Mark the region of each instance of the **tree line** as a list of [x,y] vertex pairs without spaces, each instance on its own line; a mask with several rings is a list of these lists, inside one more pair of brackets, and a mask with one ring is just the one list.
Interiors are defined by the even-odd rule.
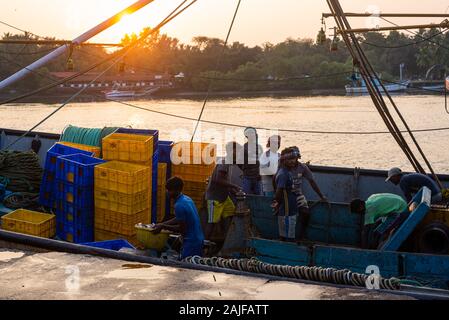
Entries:
[[[251,47],[239,42],[230,43],[224,51],[224,42],[219,39],[200,36],[194,38],[190,44],[181,43],[178,39],[164,34],[157,33],[135,47],[122,63],[126,69],[140,72],[178,74],[183,73],[186,77],[178,84],[183,89],[195,91],[203,91],[207,89],[210,82],[214,91],[304,90],[313,89],[338,89],[344,87],[353,70],[352,61],[343,43],[337,39],[338,51],[330,51],[331,39],[322,44],[317,44],[313,39],[289,39],[277,44],[266,43],[262,45]],[[416,34],[393,31],[388,34],[375,32],[367,33],[359,37],[366,54],[379,74],[386,80],[395,80],[399,78],[399,64],[405,64],[405,77],[409,79],[424,79],[429,68],[440,65],[431,76],[441,80],[449,57],[449,35],[437,29],[421,29]],[[106,48],[90,47],[73,48],[73,54],[61,57],[17,84],[16,89],[28,89],[38,87],[51,82],[50,72],[66,70],[68,58],[72,58],[75,64],[75,70],[81,70],[111,54]],[[45,45],[20,45],[0,44],[0,75],[3,79],[56,47]],[[2,39],[35,39],[31,34],[17,34],[5,33]],[[136,40],[139,35],[131,34],[124,37],[121,42],[126,45]],[[109,64],[105,64],[97,69],[104,69]],[[118,72],[118,68],[109,72]]]

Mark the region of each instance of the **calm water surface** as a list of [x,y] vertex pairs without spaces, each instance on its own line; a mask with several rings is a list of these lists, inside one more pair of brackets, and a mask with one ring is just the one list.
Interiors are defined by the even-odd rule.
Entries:
[[[369,97],[355,97],[327,96],[323,97],[266,98],[211,100],[206,109],[202,119],[242,125],[278,129],[325,131],[386,131],[385,125],[376,111]],[[281,132],[283,139],[283,147],[298,145],[301,149],[304,160],[319,165],[388,169],[392,166],[400,166],[406,169],[411,169],[405,157],[391,136],[387,134],[373,135],[340,135]],[[60,133],[68,124],[86,127],[122,126],[160,130],[161,140],[174,139],[178,140],[189,139],[194,127],[193,121],[136,109],[113,102],[94,102],[90,103],[74,103],[67,106],[39,127],[37,131]],[[442,127],[449,127],[449,114],[444,112],[444,98],[437,96],[395,96],[395,100],[412,129],[424,129]],[[28,129],[56,108],[57,104],[17,104],[0,107],[1,119],[1,127],[19,129]],[[416,137],[437,171],[443,173],[449,173],[449,131],[416,133]],[[146,100],[131,102],[139,107],[190,118],[197,118],[203,102],[192,100]],[[219,125],[203,123],[200,130],[205,140],[218,142],[236,139],[242,142],[241,134],[242,130]],[[261,138],[264,143],[270,132],[260,131]]]

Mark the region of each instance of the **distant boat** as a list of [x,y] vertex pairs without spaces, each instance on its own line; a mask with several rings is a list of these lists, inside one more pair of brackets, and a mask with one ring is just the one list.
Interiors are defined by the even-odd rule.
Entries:
[[124,91],[118,90],[119,86],[114,86],[112,91],[105,92],[105,97],[108,98],[125,98],[147,96],[152,94],[156,92],[161,88],[159,87],[155,87],[140,93],[136,93],[135,91]]
[[[353,95],[368,94],[369,91],[366,85],[365,81],[358,76],[354,74],[351,80],[353,82],[345,87],[347,95]],[[397,92],[406,90],[410,84],[410,81],[402,81],[397,83],[391,84],[383,84],[385,88],[388,92]],[[383,87],[381,87],[380,83],[376,78],[375,83],[376,85],[382,93],[385,93]]]
[[106,98],[117,98],[134,97],[135,95],[135,91],[127,91],[113,90],[105,93]]

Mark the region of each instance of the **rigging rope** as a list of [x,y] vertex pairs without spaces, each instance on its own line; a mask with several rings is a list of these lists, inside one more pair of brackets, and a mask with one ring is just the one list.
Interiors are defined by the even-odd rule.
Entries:
[[392,49],[402,48],[415,45],[420,44],[427,41],[432,39],[438,36],[439,35],[446,33],[449,29],[445,29],[433,35],[426,38],[422,38],[421,40],[414,42],[402,45],[394,46],[387,46],[376,44],[367,41],[363,41],[361,42],[367,45],[379,48]]
[[[413,153],[399,129],[386,104],[381,93],[379,86],[382,88],[389,101],[393,107],[396,113],[405,127],[408,133],[433,176],[435,180],[442,189],[442,184],[431,165],[415,137],[394,101],[377,75],[362,49],[357,38],[353,32],[343,32],[343,38],[353,58],[354,62],[360,69],[374,103],[385,123],[401,148],[417,172],[425,174],[425,171]],[[352,29],[338,0],[327,0],[328,4],[334,15],[336,22],[341,31]],[[381,83],[378,87],[376,82]]]
[[[193,1],[178,12],[176,13],[174,12],[189,0],[184,0],[180,6],[179,6],[156,27],[147,31],[138,39],[134,42],[125,47],[121,50],[114,53],[100,61],[73,75],[65,78],[53,83],[17,97],[13,98],[0,102],[0,105],[6,104],[18,101],[56,87],[60,85],[68,82],[83,75],[92,70],[112,60],[118,55],[120,60],[122,58],[127,54],[127,52],[148,37],[161,29],[165,25],[171,21],[187,9],[199,0],[191,0]],[[30,69],[26,68],[26,70],[31,71]],[[120,53],[125,52],[125,55]]]
[[8,191],[17,192],[40,193],[39,192],[43,171],[39,163],[39,157],[33,152],[0,151],[0,180],[6,185]]
[[[333,268],[312,267],[302,266],[277,265],[265,263],[255,259],[227,259],[216,257],[208,258],[204,258],[197,256],[186,258],[184,261],[191,264],[237,270],[245,272],[257,273],[275,276],[311,281],[353,286],[366,288],[366,284],[372,279],[369,275],[365,274],[356,273],[346,269],[340,270]],[[381,289],[386,290],[400,290],[400,280],[396,278],[391,278],[387,279],[379,276],[379,284]]]
[[[221,54],[218,56],[215,70],[218,70],[218,68],[226,50],[229,39],[236,19],[241,3],[242,0],[238,0],[236,8],[229,28],[223,47]],[[196,122],[194,130],[192,135],[191,142],[193,142],[199,125],[206,106],[209,99],[212,87],[212,81],[209,81],[207,93],[201,109],[200,113]]]
[[[68,99],[60,106],[39,122],[17,139],[11,143],[4,149],[8,149],[22,139],[29,133],[46,121],[81,94],[94,83],[111,69],[127,55],[136,45],[140,43],[148,37],[154,34],[159,31],[162,27],[174,19],[186,10],[195,3],[198,1],[194,0],[186,6],[180,10],[178,9],[189,0],[185,0],[174,10],[160,23],[153,29],[147,31],[142,34],[139,39],[124,48],[124,53],[120,54],[117,59],[114,60],[111,65],[95,77],[88,85],[84,87],[73,95]],[[111,60],[111,56],[104,60],[108,61]]]

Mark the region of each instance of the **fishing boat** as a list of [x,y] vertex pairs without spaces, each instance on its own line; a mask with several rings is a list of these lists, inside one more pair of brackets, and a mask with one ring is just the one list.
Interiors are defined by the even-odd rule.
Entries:
[[[361,249],[361,229],[363,225],[362,216],[350,212],[349,203],[355,197],[366,199],[372,194],[389,192],[395,194],[400,194],[400,190],[391,184],[384,183],[388,172],[377,170],[363,170],[356,168],[343,168],[311,166],[321,190],[330,198],[330,203],[320,203],[309,186],[305,186],[305,195],[310,202],[311,214],[311,221],[306,232],[306,239],[298,243],[283,242],[278,240],[278,222],[271,209],[272,198],[259,196],[250,196],[242,198],[248,209],[241,218],[238,214],[230,230],[250,229],[250,232],[234,238],[228,234],[225,240],[224,247],[228,248],[227,257],[256,258],[260,261],[272,264],[270,271],[282,270],[282,266],[318,267],[314,269],[308,269],[301,279],[312,278],[316,281],[329,281],[329,274],[341,276],[335,283],[345,283],[347,277],[354,273],[366,274],[371,267],[376,267],[380,276],[385,278],[394,277],[403,281],[397,290],[408,290],[406,283],[412,283],[415,287],[425,287],[449,290],[449,210],[444,207],[432,207],[430,203],[430,191],[424,187],[415,197],[413,202],[417,204],[407,220],[378,250]],[[46,239],[0,230],[0,240],[50,250],[103,255],[109,257],[141,262],[162,263],[160,259],[150,260],[140,255],[127,255],[115,253],[110,250],[92,249],[85,245],[76,245],[59,241],[55,239]],[[37,153],[41,166],[45,167],[46,155],[48,150],[61,139],[61,135],[40,132],[0,129],[0,149],[14,144],[14,150],[23,152],[33,149]],[[377,76],[368,74],[369,69],[365,65],[364,79],[354,76],[352,84],[346,87],[347,94],[362,94],[370,92],[370,87],[375,86],[385,93],[405,90],[410,83],[406,81],[396,84],[387,84],[384,91]],[[69,48],[62,48],[39,60],[31,67],[36,68],[65,52]],[[117,88],[106,93],[106,97],[133,97],[137,93],[130,91],[121,91]],[[27,68],[0,84],[6,85],[28,74],[32,69]],[[449,188],[449,175],[435,175],[445,188]],[[211,270],[210,265],[198,266],[193,258],[193,265],[177,264],[201,270]],[[265,270],[250,267],[246,271],[262,276]],[[220,270],[227,272],[233,267],[233,263],[226,263]],[[439,296],[449,297],[448,292],[432,292],[432,297]],[[11,209],[0,206],[0,216],[9,213]],[[241,246],[230,246],[226,244],[231,240],[237,240]],[[325,270],[327,276],[318,280],[316,274]],[[291,278],[291,274],[280,272],[280,276]],[[372,79],[371,86],[366,86],[365,79]],[[141,7],[150,1],[139,1]],[[87,41],[84,36],[78,42]],[[375,101],[379,105],[383,102],[379,99]],[[243,268],[243,264],[238,264],[238,268]],[[111,23],[118,19],[110,18]],[[341,270],[332,272],[331,268]],[[353,59],[359,62],[363,59]]]
[[[361,76],[356,75],[351,78],[351,84],[345,85],[346,93],[349,95],[361,95],[370,93],[364,80],[359,77]],[[410,81],[403,81],[396,83],[383,83],[385,89],[389,92],[399,92],[404,91],[410,86]],[[380,81],[376,79],[376,84],[381,92],[385,94],[385,90],[380,86]]]

